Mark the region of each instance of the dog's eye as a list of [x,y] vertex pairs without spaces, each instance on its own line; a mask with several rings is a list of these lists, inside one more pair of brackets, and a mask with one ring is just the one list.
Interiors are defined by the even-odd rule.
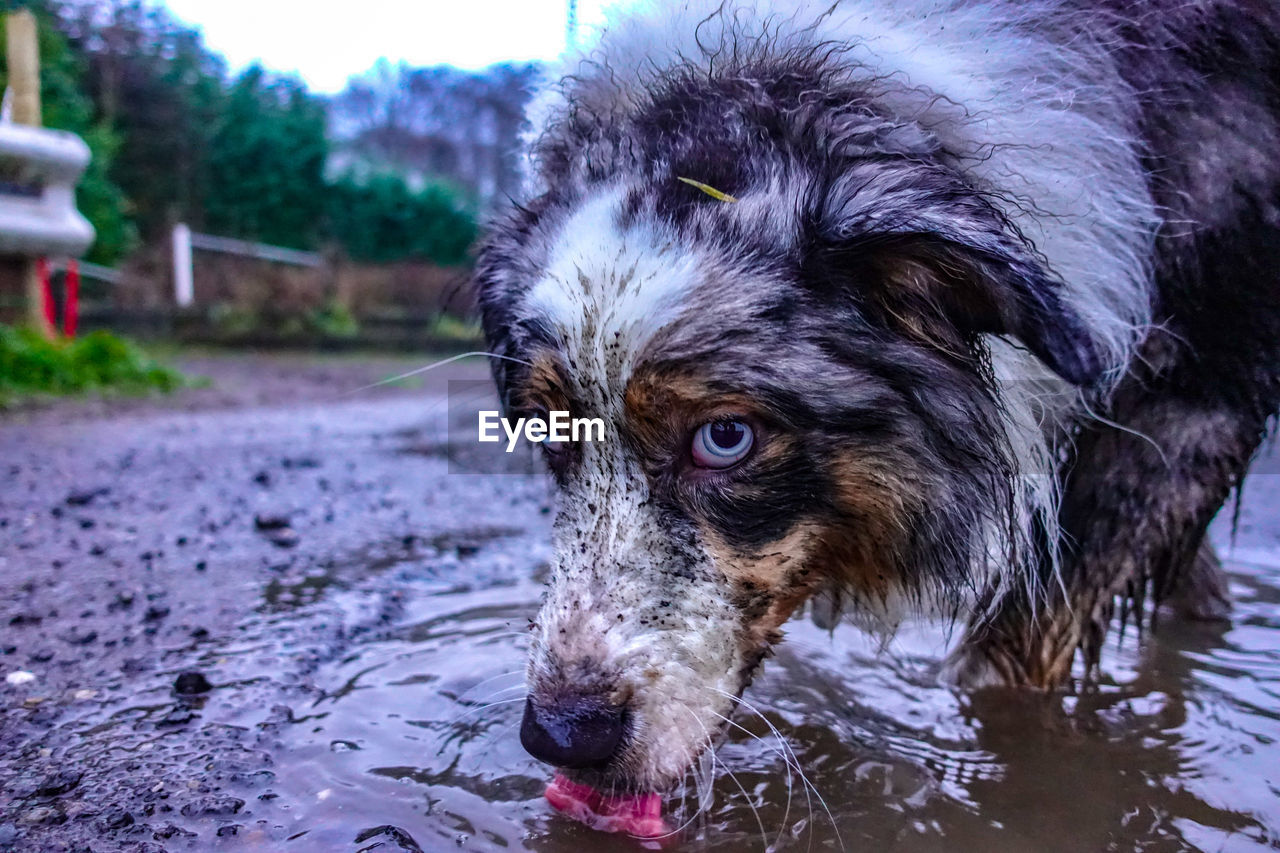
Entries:
[[553,441],[550,428],[551,420],[551,416],[549,412],[545,410],[536,410],[529,417],[535,418],[539,419],[548,425],[547,433],[542,439],[535,442],[535,446],[541,447],[546,452],[553,455],[562,453],[570,444],[565,441]]
[[694,435],[692,446],[692,455],[694,463],[700,467],[716,469],[723,469],[735,465],[748,455],[753,446],[754,436],[750,427],[742,421],[726,419],[707,423],[700,427]]

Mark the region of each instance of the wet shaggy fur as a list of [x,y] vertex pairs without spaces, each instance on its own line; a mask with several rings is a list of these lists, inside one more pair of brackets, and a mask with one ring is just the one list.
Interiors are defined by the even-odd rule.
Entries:
[[[1241,481],[1280,399],[1280,9],[1270,2],[953,2],[688,0],[620,19],[540,97],[532,116],[529,196],[491,228],[477,271],[486,336],[504,360],[493,367],[504,405],[518,415],[557,408],[607,421],[609,440],[557,449],[547,457],[559,490],[555,564],[530,655],[530,701],[542,708],[585,697],[624,710],[627,732],[614,759],[577,775],[590,783],[647,792],[673,784],[708,744],[790,616],[810,597],[874,627],[923,611],[967,623],[948,673],[963,684],[1062,685],[1078,660],[1090,671],[1117,605],[1127,613],[1176,589],[1221,589],[1213,559],[1195,559],[1209,521]],[[693,465],[689,443],[700,425],[728,417],[751,425],[755,449],[738,466],[718,472]],[[707,184],[733,199],[715,198],[680,178]]]

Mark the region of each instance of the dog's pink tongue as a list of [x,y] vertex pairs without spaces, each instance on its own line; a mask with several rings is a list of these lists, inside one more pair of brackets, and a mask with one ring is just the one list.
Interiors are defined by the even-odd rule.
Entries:
[[573,782],[557,773],[544,794],[553,807],[597,830],[629,834],[640,838],[653,839],[670,835],[671,831],[661,816],[661,796],[656,793],[633,795],[606,795],[587,785]]

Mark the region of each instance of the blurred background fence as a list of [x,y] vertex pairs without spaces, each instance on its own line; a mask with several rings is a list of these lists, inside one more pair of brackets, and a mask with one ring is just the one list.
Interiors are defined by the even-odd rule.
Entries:
[[[32,0],[0,6],[30,8],[38,18],[44,125],[70,130],[88,142],[93,159],[77,190],[77,205],[97,231],[83,271],[81,329],[108,328],[136,335],[231,343],[320,343],[331,346],[395,346],[468,339],[477,334],[467,284],[472,245],[484,216],[516,191],[520,178],[517,151],[523,111],[542,69],[535,63],[509,63],[477,71],[380,63],[332,96],[317,95],[301,79],[252,66],[232,75],[222,57],[207,47],[199,31],[179,22],[160,4],[138,0]],[[181,222],[200,235],[312,254],[319,262],[303,266],[209,250],[210,242],[193,241],[190,305],[176,298],[172,229]],[[7,68],[0,68],[0,85],[8,84]]]
[[174,259],[168,245],[152,245],[133,252],[122,266],[112,271],[114,283],[82,274],[80,317],[82,329],[108,328],[140,338],[171,338],[183,342],[257,346],[300,345],[334,348],[399,348],[470,343],[477,337],[467,265],[444,266],[415,258],[377,264],[356,262],[337,254],[321,255],[316,266],[289,264],[219,252],[193,251],[192,305],[178,306],[174,291]]

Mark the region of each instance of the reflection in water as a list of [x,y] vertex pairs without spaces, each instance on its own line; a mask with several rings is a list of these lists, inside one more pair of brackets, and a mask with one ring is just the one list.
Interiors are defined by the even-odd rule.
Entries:
[[[1168,623],[1139,650],[1133,636],[1110,649],[1107,682],[1077,696],[993,690],[963,697],[937,685],[935,674],[944,636],[924,631],[901,636],[887,653],[850,628],[830,635],[800,620],[789,625],[789,638],[748,693],[718,751],[714,801],[684,832],[685,848],[704,850],[812,849],[1065,851],[1275,848],[1280,834],[1280,569],[1238,565],[1233,576],[1237,610],[1232,627]],[[540,589],[528,574],[499,573],[484,584],[486,556],[496,548],[519,554],[520,542],[506,541],[473,555],[467,586],[410,599],[395,628],[371,638],[317,674],[327,693],[283,737],[304,770],[279,780],[276,789],[291,806],[300,844],[349,850],[357,834],[389,849],[440,849],[443,843],[481,850],[600,851],[640,849],[631,839],[600,835],[551,813],[540,797],[549,772],[522,752],[517,735],[523,700],[522,664],[527,620],[535,612]],[[672,797],[676,824],[698,811],[693,782]]]

